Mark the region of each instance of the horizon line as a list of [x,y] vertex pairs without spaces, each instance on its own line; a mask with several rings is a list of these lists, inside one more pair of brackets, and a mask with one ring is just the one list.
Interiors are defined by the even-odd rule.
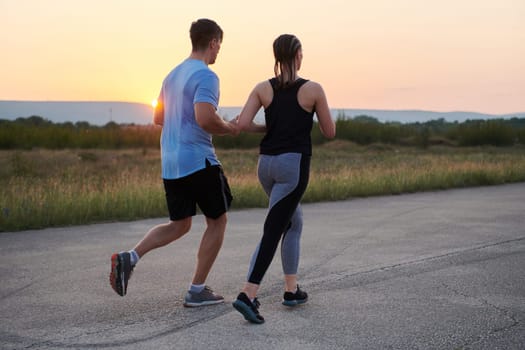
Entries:
[[[481,114],[495,116],[507,116],[515,114],[525,114],[525,111],[518,111],[507,113],[493,113],[476,111],[466,110],[443,110],[421,109],[412,108],[398,109],[371,108],[351,107],[331,107],[330,110],[355,110],[387,112],[420,112],[443,113],[464,113]],[[10,99],[6,100],[0,99],[0,102],[9,102],[32,103],[110,103],[133,104],[143,105],[152,109],[154,108],[150,104],[143,102],[116,100],[35,100],[16,100]],[[230,105],[226,106],[220,104],[218,108],[242,108],[242,105],[234,106]]]

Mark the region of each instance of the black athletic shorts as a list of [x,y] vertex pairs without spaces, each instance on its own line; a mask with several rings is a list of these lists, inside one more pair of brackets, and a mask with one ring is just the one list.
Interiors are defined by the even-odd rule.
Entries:
[[233,198],[228,183],[221,166],[217,165],[213,166],[209,166],[199,171],[179,179],[164,179],[164,186],[169,214],[172,221],[179,220],[196,215],[196,206],[198,205],[203,214],[208,218],[216,219],[226,212],[230,207]]

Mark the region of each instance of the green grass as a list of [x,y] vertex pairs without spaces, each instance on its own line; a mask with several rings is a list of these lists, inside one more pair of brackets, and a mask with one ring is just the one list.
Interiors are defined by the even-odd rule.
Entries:
[[[131,149],[127,150],[66,150],[0,151],[0,231],[11,231],[122,220],[131,220],[153,217],[166,217],[167,213],[160,174],[159,150],[153,149]],[[422,149],[374,144],[362,147],[346,141],[334,141],[314,148],[309,186],[302,202],[310,202],[341,200],[357,197],[395,194],[471,186],[490,185],[525,181],[525,152],[523,147],[508,147],[504,148],[488,147],[476,148],[435,146]],[[222,162],[234,196],[233,208],[265,207],[268,203],[256,177],[257,149],[245,150],[219,150],[218,155]]]

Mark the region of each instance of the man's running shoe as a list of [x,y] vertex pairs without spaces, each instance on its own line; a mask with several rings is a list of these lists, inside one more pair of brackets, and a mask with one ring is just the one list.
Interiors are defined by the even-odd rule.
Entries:
[[306,303],[308,299],[308,297],[307,293],[301,290],[300,289],[298,285],[297,284],[297,289],[295,293],[289,292],[285,292],[283,297],[283,301],[282,304],[286,306],[293,307],[302,304]]
[[241,292],[233,303],[233,307],[243,315],[246,320],[252,323],[261,324],[265,322],[264,318],[260,315],[258,309],[260,304],[256,297],[252,303],[248,297],[244,292]]
[[128,283],[128,281],[131,276],[134,266],[131,265],[129,252],[114,253],[111,258],[111,270],[109,278],[111,286],[115,292],[121,296],[126,295]]
[[186,294],[184,302],[184,306],[189,307],[197,307],[216,304],[223,303],[224,301],[224,297],[213,292],[213,291],[210,287],[207,286],[199,293],[188,291]]

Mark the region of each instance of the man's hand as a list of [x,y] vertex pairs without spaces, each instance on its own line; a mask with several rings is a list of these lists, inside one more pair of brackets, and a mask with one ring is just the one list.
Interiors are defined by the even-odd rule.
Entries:
[[236,118],[231,120],[228,122],[230,125],[232,129],[231,134],[233,136],[238,136],[240,133],[240,127],[238,123],[238,115]]

